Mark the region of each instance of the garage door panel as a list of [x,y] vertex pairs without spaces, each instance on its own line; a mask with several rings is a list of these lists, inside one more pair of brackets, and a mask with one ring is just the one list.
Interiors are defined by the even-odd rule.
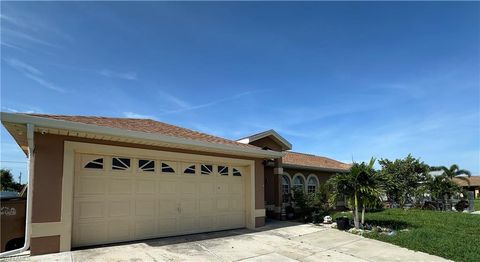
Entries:
[[148,200],[142,199],[138,199],[136,200],[135,201],[135,215],[138,216],[149,216],[154,217],[156,212],[154,211],[156,210],[155,207],[156,200]]
[[145,219],[143,220],[136,220],[135,223],[134,239],[141,239],[152,238],[156,236],[157,236],[156,224],[156,220],[154,219]]
[[178,184],[174,181],[169,181],[161,180],[157,183],[159,183],[159,192],[157,193],[164,195],[176,195],[177,193],[177,189],[176,191],[177,185]]
[[197,203],[199,202],[195,199],[180,199],[180,211],[182,215],[195,215],[197,212],[197,207],[198,209]]
[[198,228],[198,219],[195,217],[183,217],[179,218],[179,231],[182,233],[191,233],[196,232],[196,231]]
[[108,182],[108,193],[112,195],[130,195],[132,192],[132,183],[131,179],[114,178],[110,178]]
[[189,182],[191,183],[185,182],[177,182],[176,186],[177,188],[177,192],[181,194],[191,195],[195,195],[197,192],[196,190],[197,186],[196,184]]
[[201,197],[205,196],[209,196],[214,195],[216,191],[215,186],[214,184],[210,183],[208,183],[200,182],[199,187],[199,196]]
[[215,212],[215,198],[208,198],[204,199],[199,199],[199,213],[202,214],[210,214],[214,212]]
[[177,218],[176,217],[172,217],[170,218],[163,218],[157,219],[157,226],[158,230],[157,231],[159,236],[169,235],[174,234],[178,231],[177,220]]
[[101,177],[85,177],[79,176],[77,180],[76,187],[76,196],[102,195],[105,193],[105,179]]
[[91,245],[105,243],[106,239],[107,227],[107,223],[105,222],[98,222],[96,223],[91,223],[79,224],[78,226],[77,235],[78,237],[76,242],[74,242],[78,245]]
[[216,224],[216,217],[212,215],[208,216],[199,216],[198,218],[199,222],[199,229],[201,229],[203,231],[208,231],[214,229]]
[[[124,156],[131,159],[132,167],[125,171],[111,170],[111,156],[101,156],[105,159],[103,169],[88,171],[76,162],[74,193],[74,213],[72,233],[72,243],[74,247],[107,243],[203,232],[245,227],[245,187],[243,169],[241,177],[234,177],[232,172],[233,167],[229,165],[229,172],[226,176],[218,173],[216,163],[199,163],[193,164],[188,162],[149,158],[155,161],[155,170],[148,173],[137,166],[138,159],[144,159],[140,156]],[[183,174],[182,162],[196,167],[194,174]],[[202,165],[212,166],[213,172],[199,172]],[[167,167],[162,168],[161,163],[168,163],[170,167],[174,167],[175,173],[171,173]],[[77,156],[77,162],[83,159]],[[89,156],[87,160],[93,157]]]
[[113,242],[125,241],[126,239],[130,239],[131,231],[130,220],[128,219],[124,219],[126,220],[111,220],[108,222],[108,226],[107,239],[111,240]]
[[135,193],[140,194],[154,194],[157,192],[156,187],[156,181],[152,179],[153,180],[140,179],[142,180],[138,179],[134,182],[136,183],[136,188]]
[[124,200],[122,201],[109,201],[108,204],[108,213],[109,217],[127,217],[131,215],[131,201],[129,200]]
[[175,216],[178,214],[179,210],[179,205],[177,201],[177,199],[160,199],[159,202],[158,207],[159,205],[159,211],[158,213],[160,217],[171,217],[172,215]]
[[224,211],[229,210],[229,200],[224,198],[225,199],[218,199],[216,200],[217,206],[216,204],[217,210],[218,211]]
[[81,219],[86,219],[103,218],[105,213],[104,201],[79,201],[81,202],[77,202],[78,214],[78,218]]

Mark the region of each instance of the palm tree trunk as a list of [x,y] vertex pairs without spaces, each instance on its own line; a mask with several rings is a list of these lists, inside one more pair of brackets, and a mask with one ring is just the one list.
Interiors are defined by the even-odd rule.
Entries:
[[355,192],[354,195],[354,225],[356,229],[359,229],[359,220],[358,209],[358,205],[357,192]]
[[365,205],[362,205],[362,211],[361,224],[364,225],[365,221],[364,222],[365,210]]

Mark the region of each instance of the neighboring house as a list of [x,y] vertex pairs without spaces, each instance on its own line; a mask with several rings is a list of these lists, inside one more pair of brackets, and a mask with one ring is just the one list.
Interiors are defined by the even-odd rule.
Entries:
[[30,191],[32,189],[30,249],[32,255],[71,250],[76,247],[246,227],[253,228],[265,225],[266,208],[278,219],[282,211],[283,193],[289,193],[292,186],[300,186],[306,191],[312,192],[333,173],[347,171],[350,166],[332,159],[287,151],[293,148],[289,142],[272,130],[234,141],[147,119],[1,113],[1,119],[3,124],[29,158]]
[[480,176],[471,176],[470,178],[466,177],[462,178],[458,178],[458,177],[453,178],[453,181],[463,188],[467,190],[468,191],[473,191],[474,193],[474,197],[476,198],[480,198]]

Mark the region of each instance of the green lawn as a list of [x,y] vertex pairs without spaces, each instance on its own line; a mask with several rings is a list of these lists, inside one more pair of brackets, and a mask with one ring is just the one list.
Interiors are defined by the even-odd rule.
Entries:
[[[419,210],[386,209],[380,212],[366,213],[366,222],[376,225],[385,226],[398,230],[395,236],[389,236],[371,233],[364,236],[391,243],[396,245],[458,261],[480,261],[480,215],[475,215],[463,213]],[[408,229],[408,231],[398,231],[402,229]],[[341,216],[338,212],[334,217]],[[477,200],[476,205],[480,203]]]
[[480,199],[476,199],[475,201],[474,199],[474,203],[475,211],[480,211]]

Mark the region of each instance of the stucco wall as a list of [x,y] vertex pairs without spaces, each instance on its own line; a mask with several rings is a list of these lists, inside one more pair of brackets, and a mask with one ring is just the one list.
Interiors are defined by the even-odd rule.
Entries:
[[275,141],[269,137],[265,137],[263,138],[252,142],[249,144],[254,145],[262,148],[266,147],[270,148],[272,150],[278,151],[282,151],[282,147]]
[[[264,176],[263,159],[250,158],[221,154],[169,148],[133,144],[72,137],[56,135],[35,133],[34,139],[35,143],[34,182],[33,192],[32,223],[61,222],[61,211],[63,164],[64,141],[71,141],[137,148],[153,150],[166,151],[222,157],[253,160],[255,161],[255,209],[264,209]],[[53,252],[51,247],[57,243],[54,236],[48,238],[40,237],[32,238],[32,253],[36,254],[45,253],[44,251]],[[262,219],[257,218],[256,221],[257,226],[263,226]],[[43,241],[48,248],[47,249],[42,246]],[[56,250],[58,252],[59,246]]]

